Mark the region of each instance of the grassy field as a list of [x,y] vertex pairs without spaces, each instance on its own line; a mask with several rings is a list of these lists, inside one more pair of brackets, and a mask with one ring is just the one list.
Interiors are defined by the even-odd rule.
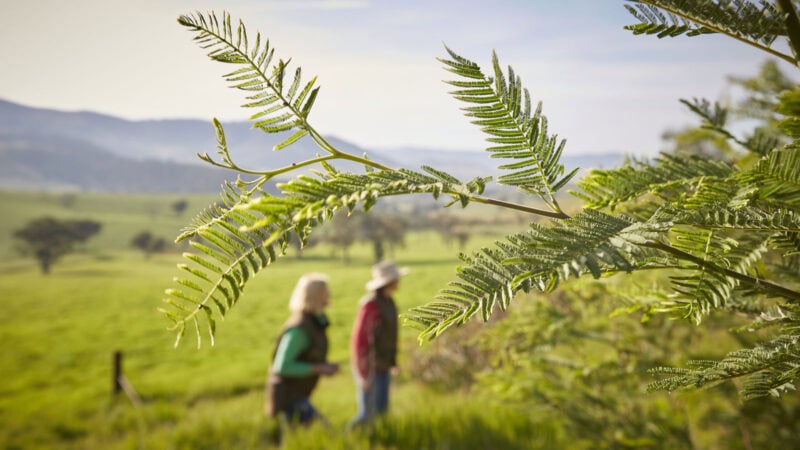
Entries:
[[[344,365],[339,375],[322,381],[313,401],[330,419],[331,428],[320,426],[286,437],[287,448],[473,448],[547,448],[558,436],[543,420],[489,403],[477,402],[463,392],[441,393],[416,382],[412,373],[403,373],[395,382],[392,419],[370,433],[343,433],[346,422],[355,413],[354,386],[349,373],[347,347],[352,320],[372,263],[368,246],[356,246],[351,252],[351,264],[345,265],[324,246],[313,247],[300,258],[290,254],[261,273],[223,323],[219,324],[215,347],[206,342],[198,349],[191,333],[177,350],[171,346],[175,336],[164,329],[168,322],[157,312],[164,288],[170,287],[180,256],[175,252],[147,258],[127,247],[131,237],[144,229],[169,238],[213,197],[185,197],[191,204],[182,218],[169,208],[178,197],[79,195],[67,207],[58,195],[1,193],[0,211],[7,219],[0,229],[0,298],[5,300],[0,312],[0,425],[2,448],[263,448],[274,444],[275,424],[262,416],[264,380],[276,335],[288,313],[286,302],[298,276],[314,270],[331,275],[331,359]],[[97,219],[104,229],[80,251],[57,263],[49,276],[40,275],[34,260],[16,255],[10,234],[29,219],[44,216]],[[457,251],[443,245],[440,238],[430,231],[409,235],[407,246],[393,255],[399,263],[412,268],[396,297],[401,310],[426,302],[452,277]],[[125,375],[145,402],[136,408],[126,398],[111,398],[112,352],[123,351]],[[414,330],[401,329],[401,359],[416,342]],[[469,243],[476,246],[490,239],[482,236]]]
[[[129,249],[130,238],[142,231],[149,231],[155,235],[171,240],[183,226],[187,224],[192,216],[217,199],[216,195],[153,196],[143,195],[93,194],[88,195],[26,192],[0,192],[0,213],[4,219],[0,224],[0,260],[14,259],[19,256],[11,236],[14,230],[21,228],[25,223],[33,219],[47,216],[64,219],[90,219],[102,223],[103,227],[100,234],[92,238],[86,245],[86,250],[99,255],[109,251]],[[187,200],[188,206],[181,216],[175,213],[170,204],[179,200]]]
[[[401,328],[400,376],[394,380],[391,415],[373,429],[345,432],[347,422],[355,413],[355,387],[350,374],[347,348],[352,322],[373,262],[370,246],[361,243],[350,249],[350,262],[344,265],[336,249],[320,244],[303,251],[302,259],[292,251],[249,283],[238,305],[217,326],[216,346],[205,340],[198,350],[193,334],[188,332],[179,348],[173,348],[174,334],[165,329],[169,323],[157,310],[181,259],[179,248],[147,258],[130,247],[130,239],[142,230],[170,239],[216,196],[150,196],[81,194],[66,198],[58,194],[0,193],[0,280],[0,449],[250,449],[424,449],[651,448],[661,437],[690,435],[694,448],[787,448],[785,442],[797,442],[797,401],[739,403],[734,383],[683,395],[644,392],[647,367],[617,366],[621,356],[610,343],[632,339],[660,365],[682,365],[689,348],[693,359],[711,359],[743,343],[727,330],[736,323],[723,320],[707,332],[683,328],[646,328],[631,328],[630,318],[609,319],[610,312],[625,303],[596,303],[617,295],[580,282],[546,300],[563,318],[540,320],[536,302],[516,300],[510,316],[493,327],[467,327],[420,350],[414,329]],[[264,382],[277,334],[288,314],[287,301],[297,278],[310,271],[327,273],[331,277],[330,359],[343,365],[340,374],[323,380],[311,400],[330,422],[285,433],[279,444],[277,423],[263,416]],[[406,236],[406,246],[389,255],[411,270],[396,296],[400,311],[428,302],[453,277],[459,249],[446,245],[435,231],[415,230]],[[547,343],[548,355],[576,358],[591,370],[570,371],[542,392],[564,397],[548,407],[526,392],[546,370],[531,354],[523,354],[502,372],[498,367],[465,365],[461,352],[475,336],[496,341],[484,358],[502,357],[522,343],[551,339],[560,327],[585,319],[584,328],[555,350]],[[45,216],[101,221],[101,233],[53,266],[51,274],[42,276],[34,259],[19,255],[11,234],[32,219]],[[520,229],[512,217],[489,213],[480,207],[457,213],[478,225],[465,250],[488,244],[501,233]],[[112,397],[112,354],[118,350],[124,354],[124,373],[143,400],[137,407],[124,396]],[[581,383],[590,383],[597,372],[601,384],[583,387],[607,409],[582,400]],[[646,422],[628,437],[619,430],[635,419]],[[170,205],[183,198],[191,205],[183,215],[175,214]],[[478,381],[469,391],[458,381],[466,376]],[[600,427],[606,434],[597,436],[591,426]],[[630,283],[630,279],[611,279],[606,282]],[[609,380],[602,379],[604,370],[612,370]],[[651,283],[640,279],[642,290]]]

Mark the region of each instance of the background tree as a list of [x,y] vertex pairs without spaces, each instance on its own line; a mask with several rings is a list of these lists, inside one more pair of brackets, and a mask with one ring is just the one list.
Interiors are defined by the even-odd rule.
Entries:
[[737,87],[742,91],[740,100],[731,105],[720,106],[723,102],[712,105],[708,102],[694,100],[700,107],[691,102],[683,100],[684,104],[702,115],[706,111],[713,112],[713,119],[698,126],[690,127],[677,131],[671,130],[664,133],[663,139],[670,144],[668,152],[685,156],[694,156],[731,161],[746,157],[753,157],[751,152],[743,151],[744,144],[735,142],[731,135],[725,133],[725,128],[740,127],[745,123],[749,124],[753,130],[751,134],[744,137],[744,143],[767,142],[759,145],[775,146],[779,143],[787,144],[788,140],[778,127],[782,117],[776,110],[778,97],[782,92],[793,89],[794,83],[780,69],[775,60],[766,60],[760,67],[759,72],[751,77],[729,76],[728,81],[731,86]]
[[171,204],[171,207],[175,214],[179,216],[183,214],[183,212],[187,209],[188,205],[188,201],[184,199],[181,199],[176,201]]
[[58,202],[66,209],[69,209],[73,207],[77,200],[77,194],[70,192],[61,194],[58,198]]
[[[333,217],[328,226],[321,231],[321,240],[340,250],[343,263],[348,265],[350,261],[349,250],[357,239],[353,224],[348,221],[347,212],[343,210],[336,213]],[[303,241],[298,236],[294,240]]]
[[733,114],[743,119],[756,119],[762,121],[757,130],[769,130],[768,134],[776,138],[785,139],[785,135],[779,132],[778,126],[782,119],[777,111],[778,103],[778,96],[783,92],[794,89],[796,83],[783,72],[775,60],[768,59],[761,66],[758,74],[750,77],[731,76],[727,79],[732,85],[737,86],[744,90],[744,96],[732,109]]
[[[509,67],[505,72],[494,54],[488,74],[477,64],[446,48],[442,63],[451,76],[452,96],[467,105],[462,110],[488,137],[487,153],[501,161],[498,183],[517,188],[530,197],[531,202],[515,203],[483,195],[490,176],[464,182],[440,169],[424,166],[419,171],[390,167],[332,146],[308,121],[318,90],[313,79],[304,83],[301,69],[289,70],[287,59],[274,60],[275,50],[259,38],[249,40],[243,24],[233,27],[229,15],[182,16],[178,22],[194,31],[212,59],[238,67],[224,77],[247,95],[246,107],[255,109],[253,126],[267,132],[292,132],[276,149],[283,148],[308,135],[323,151],[318,157],[263,172],[240,167],[231,159],[222,125],[216,120],[219,161],[204,153],[201,158],[214,165],[256,177],[225,188],[226,206],[207,213],[178,239],[201,237],[217,245],[188,259],[214,271],[212,278],[190,267],[185,268],[191,279],[208,284],[200,298],[180,288],[167,290],[173,310],[165,311],[181,338],[188,323],[201,338],[198,314],[204,311],[211,334],[215,328],[212,297],[224,296],[228,305],[235,304],[248,278],[274,261],[290,233],[304,239],[339,210],[370,209],[383,197],[424,193],[463,207],[475,202],[523,212],[531,216],[530,227],[462,258],[455,280],[432,301],[405,314],[406,320],[422,328],[421,339],[431,339],[479,314],[486,321],[495,310],[506,310],[517,294],[555,290],[562,282],[584,276],[603,278],[625,273],[641,276],[655,272],[661,275],[655,295],[639,298],[636,307],[648,314],[668,313],[699,325],[712,314],[747,314],[754,321],[749,327],[765,331],[754,343],[720,358],[693,362],[691,368],[656,367],[652,372],[666,375],[652,389],[695,387],[741,378],[743,398],[777,395],[792,390],[800,375],[800,291],[797,274],[787,270],[787,257],[800,251],[800,89],[781,94],[777,101],[788,146],[755,132],[739,138],[725,127],[726,110],[702,100],[686,102],[705,124],[751,157],[718,162],[707,158],[664,155],[652,161],[632,160],[619,169],[594,171],[580,181],[575,195],[585,201],[582,211],[566,213],[556,197],[578,171],[566,173],[560,158],[566,142],[551,132],[540,104],[534,106],[518,75]],[[641,23],[627,27],[636,34],[681,35],[725,34],[797,66],[797,59],[774,44],[778,40],[800,54],[800,20],[790,0],[771,3],[667,0],[630,1],[625,6]],[[301,175],[281,185],[282,195],[271,195],[261,187],[274,177],[315,163],[321,167],[313,176]],[[341,172],[332,165],[338,160],[352,161],[367,168],[363,173]],[[183,286],[195,286],[192,280],[178,280]],[[538,224],[533,217],[551,219]]]
[[295,254],[298,259],[303,259],[303,251],[314,246],[318,243],[319,238],[314,236],[309,237],[305,242],[301,242],[295,235],[291,235],[288,241],[288,245],[292,247],[295,251]]
[[65,255],[73,251],[76,244],[82,243],[99,232],[102,224],[91,220],[62,220],[46,217],[28,222],[24,227],[14,232],[14,237],[22,241],[22,249],[23,253],[32,255],[38,261],[43,274],[49,274],[52,265]]
[[142,251],[147,259],[148,259],[152,254],[166,250],[167,246],[167,241],[163,238],[154,236],[153,234],[148,231],[141,231],[131,239],[131,246]]
[[531,294],[522,296],[510,314],[494,314],[486,326],[474,321],[449,331],[423,347],[410,351],[404,364],[418,379],[449,393],[462,392],[479,403],[501,402],[506,408],[551,417],[567,437],[568,448],[688,448],[716,450],[772,448],[792,448],[800,435],[795,425],[800,416],[800,398],[790,396],[779,401],[769,398],[755,399],[742,403],[736,394],[737,384],[727,383],[714,388],[674,395],[650,394],[641,382],[642,373],[651,368],[670,363],[679,364],[686,355],[700,359],[724,349],[753,343],[747,334],[731,330],[749,322],[743,317],[722,315],[711,316],[702,327],[688,327],[661,314],[642,315],[642,320],[629,320],[629,308],[637,309],[638,297],[646,294],[648,286],[628,295],[630,278],[600,281],[578,280],[548,294]]
[[440,213],[433,218],[432,223],[433,227],[440,236],[445,244],[449,244],[454,241],[456,242],[459,250],[464,250],[469,239],[471,226],[469,222],[459,219],[452,214]]
[[374,262],[379,262],[384,259],[387,246],[390,254],[394,254],[394,247],[403,247],[405,234],[407,227],[406,223],[401,217],[392,214],[375,212],[371,214],[359,214],[355,219],[355,228],[358,238],[368,242],[372,245],[373,249]]
[[[331,221],[320,229],[321,240],[340,250],[344,264],[350,263],[349,251],[350,247],[360,240],[369,243],[373,250],[373,257],[376,262],[383,260],[387,250],[391,255],[396,247],[404,245],[404,238],[407,227],[406,223],[397,215],[385,212],[375,213],[368,215],[355,211],[351,214],[344,210],[336,213]],[[297,239],[294,237],[290,237],[289,242]]]

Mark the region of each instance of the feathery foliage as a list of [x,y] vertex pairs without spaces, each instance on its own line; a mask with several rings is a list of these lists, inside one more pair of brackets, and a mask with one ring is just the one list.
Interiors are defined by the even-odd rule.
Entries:
[[166,301],[178,311],[163,310],[175,323],[178,334],[176,345],[184,333],[188,322],[194,325],[199,345],[201,337],[197,314],[203,310],[212,344],[216,327],[213,310],[209,303],[215,304],[222,318],[237,301],[250,278],[285,253],[291,234],[303,245],[314,227],[332,219],[338,208],[351,212],[360,205],[367,212],[381,197],[412,194],[429,194],[436,198],[445,194],[463,206],[468,205],[472,194],[482,192],[487,179],[480,177],[463,184],[447,173],[425,167],[429,174],[403,169],[395,171],[373,171],[361,175],[335,172],[329,165],[327,172],[318,172],[316,176],[300,176],[290,182],[278,185],[282,190],[282,196],[272,196],[265,193],[247,202],[235,186],[227,185],[223,195],[223,205],[213,205],[196,218],[193,225],[185,229],[178,239],[197,238],[189,243],[197,252],[183,254],[193,264],[182,264],[178,267],[193,277],[175,279],[182,288],[166,290],[170,297]]
[[793,62],[793,58],[773,50],[771,46],[779,36],[787,36],[789,32],[783,19],[784,14],[778,7],[765,1],[737,0],[633,0],[634,6],[625,5],[626,9],[639,20],[639,24],[625,27],[635,34],[656,34],[659,38],[683,35],[694,36],[711,33],[720,33],[725,34]]
[[492,53],[492,65],[495,78],[487,77],[476,63],[462,57],[445,47],[450,59],[439,58],[446,70],[460,76],[459,80],[445,82],[460,89],[449,92],[453,97],[472,105],[462,108],[466,116],[472,118],[471,123],[480,126],[482,131],[490,136],[487,141],[494,144],[486,149],[493,158],[508,158],[520,161],[502,165],[498,168],[513,171],[498,178],[499,183],[515,186],[537,195],[555,210],[560,211],[554,194],[569,182],[577,173],[578,167],[563,177],[564,167],[560,162],[560,157],[566,143],[555,135],[548,135],[547,119],[542,115],[540,102],[533,111],[528,90],[522,86],[520,77],[509,66],[507,78],[503,72],[496,54]]
[[594,208],[613,208],[619,204],[637,199],[645,195],[653,197],[670,198],[679,193],[687,192],[702,181],[707,181],[710,177],[723,178],[731,175],[733,169],[730,165],[723,162],[694,157],[685,158],[667,154],[663,154],[653,161],[631,159],[621,168],[606,170],[593,170],[578,182],[579,191],[571,191],[574,195],[584,200],[587,207]]
[[[283,142],[275,146],[275,151],[285,147],[312,131],[306,122],[320,87],[315,87],[316,77],[303,84],[301,67],[296,67],[293,76],[289,73],[289,62],[282,59],[274,61],[275,49],[271,47],[268,39],[263,42],[260,33],[256,34],[255,40],[251,46],[244,23],[240,21],[236,27],[233,26],[231,16],[226,12],[219,18],[214,14],[203,15],[198,14],[179,17],[178,22],[196,33],[195,40],[201,48],[208,50],[208,56],[216,61],[241,67],[225,75],[225,79],[235,88],[246,92],[248,102],[241,106],[258,110],[249,117],[254,127],[270,133],[284,132],[292,129],[297,130]],[[227,151],[223,162],[231,164]]]
[[720,361],[689,361],[690,368],[680,368],[660,367],[650,370],[654,374],[667,375],[667,377],[649,385],[648,390],[673,390],[687,386],[699,387],[743,376],[748,376],[741,390],[742,399],[746,400],[771,395],[777,397],[787,391],[794,391],[796,388],[794,384],[800,375],[800,370],[796,363],[800,349],[800,337],[796,332],[797,320],[796,315],[792,320],[795,326],[795,333],[783,334],[776,338],[752,348],[742,349],[730,353]]
[[[543,210],[481,196],[490,176],[462,182],[445,171],[427,166],[418,171],[391,168],[332,147],[306,120],[316,97],[315,78],[303,85],[299,66],[291,83],[283,79],[289,63],[282,60],[273,63],[275,50],[257,34],[253,46],[242,21],[234,30],[230,14],[181,16],[178,22],[196,33],[195,39],[214,61],[242,66],[224,77],[232,86],[247,93],[244,107],[259,109],[251,118],[254,128],[270,133],[294,130],[293,134],[274,149],[283,149],[308,133],[326,155],[268,171],[249,170],[236,164],[231,156],[222,124],[215,119],[218,161],[205,153],[198,155],[207,163],[257,177],[250,181],[238,180],[223,187],[222,202],[210,206],[182,231],[177,240],[189,239],[194,252],[184,254],[189,262],[178,267],[189,276],[175,280],[180,287],[167,290],[167,302],[173,309],[163,310],[177,331],[176,346],[189,325],[194,327],[199,345],[202,338],[201,328],[207,328],[213,344],[217,313],[222,317],[237,302],[250,278],[284,253],[292,234],[303,244],[314,228],[328,220],[342,207],[350,213],[359,205],[368,211],[381,197],[425,193],[437,198],[444,194],[452,199],[446,206],[457,204],[463,207],[474,201],[554,217],[567,217],[559,208],[554,196],[574,175],[577,169],[562,178],[564,169],[559,160],[564,144],[548,134],[546,122],[540,107],[532,112],[529,99],[523,107],[522,95],[528,95],[510,68],[508,84],[502,79],[495,81],[481,75],[480,86],[492,94],[479,94],[470,82],[456,81],[451,83],[469,88],[455,95],[466,101],[483,104],[488,108],[470,112],[492,123],[481,123],[499,145],[493,157],[514,159],[514,163],[500,167],[514,171],[498,181],[539,194],[551,210]],[[269,195],[260,188],[273,177],[313,164],[323,167],[315,176],[302,175],[281,186],[282,196]],[[481,71],[476,66],[447,49],[452,60],[442,60],[458,75],[469,77]],[[362,163],[367,171],[363,174],[341,173],[330,162],[337,159]],[[499,74],[496,56],[493,63]]]
[[[785,117],[779,129],[759,130],[740,138],[728,129],[729,109],[705,100],[682,101],[701,119],[703,128],[737,150],[724,160],[666,153],[651,161],[630,159],[621,168],[591,171],[572,193],[586,202],[583,210],[571,216],[561,209],[556,196],[577,174],[577,168],[567,174],[560,160],[566,141],[551,133],[540,102],[533,108],[530,94],[511,66],[505,72],[493,52],[489,76],[477,64],[445,47],[446,57],[438,59],[456,79],[447,81],[467,118],[487,134],[489,157],[503,160],[498,183],[515,187],[546,205],[538,208],[482,196],[489,177],[463,182],[439,168],[391,168],[331,146],[307,120],[318,91],[314,79],[303,82],[300,67],[287,77],[289,62],[273,58],[274,49],[258,35],[251,41],[243,24],[233,27],[229,14],[182,16],[178,21],[196,33],[196,39],[215,61],[240,66],[224,78],[247,95],[244,107],[257,109],[251,117],[254,127],[265,132],[293,132],[275,149],[282,149],[308,134],[321,149],[321,157],[266,171],[247,170],[233,163],[221,124],[215,120],[220,162],[203,153],[205,161],[255,178],[247,182],[241,179],[224,187],[222,203],[210,206],[178,238],[190,240],[195,252],[185,254],[190,263],[180,266],[188,277],[177,279],[180,288],[168,290],[173,311],[166,311],[181,336],[187,325],[194,325],[200,340],[199,316],[204,316],[213,341],[216,314],[224,315],[239,299],[248,281],[282,254],[291,235],[303,243],[317,226],[331,219],[337,210],[371,209],[381,197],[418,194],[447,197],[462,207],[478,202],[549,218],[469,255],[464,254],[455,279],[431,302],[404,313],[405,321],[422,329],[419,339],[431,339],[479,314],[486,321],[495,310],[506,310],[518,292],[552,291],[565,281],[588,274],[595,278],[658,270],[668,282],[656,287],[647,314],[662,312],[698,323],[717,310],[756,315],[777,309],[787,315],[773,337],[718,361],[698,363],[694,369],[657,368],[654,373],[673,375],[652,385],[656,390],[708,384],[736,377],[745,377],[744,398],[786,392],[797,380],[799,330],[794,323],[800,296],[796,256],[800,251],[800,90],[789,91],[772,102]],[[781,52],[775,43],[786,41],[795,54],[800,48],[800,21],[792,1],[702,0],[641,0],[625,6],[642,23],[628,27],[635,34],[670,36],[722,33],[797,65],[796,57]],[[322,169],[280,185],[281,195],[270,195],[260,188],[268,179],[313,164]],[[335,160],[355,161],[365,167],[364,173],[339,172],[333,165]]]
[[588,273],[597,278],[607,273],[630,272],[636,267],[652,262],[647,257],[654,255],[649,249],[635,246],[646,236],[654,236],[660,230],[643,226],[623,217],[609,215],[587,208],[577,216],[546,227],[533,223],[527,232],[508,236],[505,241],[497,242],[495,248],[485,248],[469,256],[462,255],[463,265],[459,267],[458,280],[450,283],[450,288],[442,290],[437,297],[437,301],[411,310],[405,318],[424,326],[421,337],[435,337],[452,325],[467,322],[478,310],[486,321],[496,305],[504,311],[517,292],[535,289],[544,292],[552,291],[562,281]]

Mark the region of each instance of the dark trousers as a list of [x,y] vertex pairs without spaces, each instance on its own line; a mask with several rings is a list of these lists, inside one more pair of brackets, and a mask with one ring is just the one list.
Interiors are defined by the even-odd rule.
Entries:
[[320,417],[320,415],[310,402],[308,397],[304,397],[288,406],[280,411],[279,414],[289,422],[298,422],[302,424],[305,424],[310,422],[316,418]]

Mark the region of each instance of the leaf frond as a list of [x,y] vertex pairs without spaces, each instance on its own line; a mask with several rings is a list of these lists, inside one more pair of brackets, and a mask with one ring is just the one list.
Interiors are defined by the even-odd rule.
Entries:
[[800,144],[795,142],[780,150],[773,151],[759,160],[753,169],[744,173],[743,180],[757,188],[754,193],[758,198],[771,204],[793,208],[800,208]]
[[624,217],[608,215],[595,210],[587,209],[575,217],[546,226],[535,224],[526,232],[507,236],[505,240],[496,242],[495,247],[485,248],[471,255],[462,255],[462,264],[458,267],[457,280],[451,282],[450,287],[439,292],[434,303],[411,309],[403,318],[423,329],[419,339],[433,339],[453,325],[463,324],[479,312],[486,321],[495,307],[505,310],[516,293],[535,289],[546,292],[554,289],[564,280],[590,273],[595,279],[606,273],[631,272],[645,264],[654,253],[635,244],[656,238],[667,229],[662,226],[637,222]]
[[700,387],[740,377],[746,377],[741,392],[743,399],[750,399],[767,396],[779,396],[786,391],[794,390],[800,376],[797,363],[800,350],[800,335],[782,335],[760,345],[734,351],[721,360],[698,364],[697,368],[685,369],[666,367],[658,367],[650,370],[651,374],[668,376],[647,386],[649,391],[670,391],[690,387]]
[[649,194],[661,196],[675,189],[686,189],[701,180],[711,178],[724,179],[734,174],[735,168],[728,163],[696,157],[684,157],[666,154],[662,154],[652,162],[645,160],[632,159],[620,168],[604,170],[593,170],[578,182],[579,191],[571,191],[572,194],[586,202],[586,206],[592,208],[613,208],[622,203],[634,200]]
[[461,88],[450,93],[455,98],[473,106],[461,108],[488,137],[487,141],[495,144],[486,149],[493,158],[511,159],[515,162],[498,166],[511,172],[498,178],[499,183],[514,186],[537,195],[550,205],[555,206],[554,194],[569,182],[577,173],[577,168],[566,174],[560,159],[566,141],[553,134],[549,134],[547,120],[541,111],[541,102],[535,110],[531,109],[529,92],[522,85],[521,80],[510,67],[504,73],[495,52],[492,56],[493,77],[486,76],[478,65],[445,47],[450,59],[439,58],[447,70],[461,77],[445,83]]
[[269,133],[275,133],[295,129],[295,133],[276,147],[283,148],[295,142],[310,131],[306,120],[316,97],[318,88],[314,86],[316,76],[304,84],[302,77],[302,69],[297,66],[289,82],[287,72],[290,62],[279,59],[273,64],[275,50],[267,40],[262,41],[259,33],[255,40],[255,45],[251,46],[244,24],[240,21],[236,31],[230,26],[231,18],[229,13],[223,12],[220,18],[214,11],[204,15],[200,13],[179,16],[178,22],[195,33],[195,40],[207,51],[210,58],[219,62],[241,66],[223,76],[232,87],[246,92],[248,101],[241,106],[245,108],[257,108],[256,112],[250,116],[254,127]]
[[772,44],[777,37],[787,35],[782,13],[772,4],[765,2],[753,2],[746,0],[719,1],[715,0],[634,0],[634,6],[626,5],[626,9],[639,20],[639,24],[624,27],[636,34],[656,35],[660,38],[683,35],[692,36],[718,32],[734,36],[768,46]]

